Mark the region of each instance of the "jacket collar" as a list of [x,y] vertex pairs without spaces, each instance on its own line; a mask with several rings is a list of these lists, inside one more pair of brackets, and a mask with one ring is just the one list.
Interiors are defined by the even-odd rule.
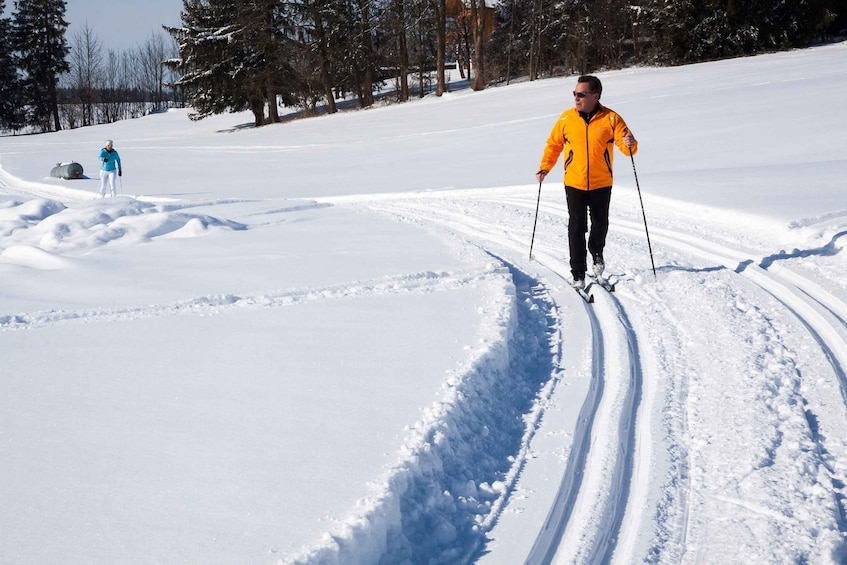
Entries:
[[584,119],[586,123],[589,123],[592,118],[599,113],[605,109],[603,107],[599,102],[591,112],[578,112],[579,115]]

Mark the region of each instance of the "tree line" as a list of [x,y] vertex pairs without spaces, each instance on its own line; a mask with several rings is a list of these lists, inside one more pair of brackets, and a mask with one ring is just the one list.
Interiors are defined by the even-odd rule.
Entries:
[[[119,52],[106,48],[87,23],[71,36],[67,38],[66,0],[17,0],[10,18],[0,18],[0,131],[14,132],[21,131],[36,132],[55,131],[136,117],[161,109],[174,102],[177,94],[171,85],[179,78],[161,62],[175,56],[177,48],[171,37],[162,30],[155,32],[137,48]],[[0,14],[5,13],[6,0],[0,0]]]
[[122,53],[107,51],[87,26],[67,41],[64,0],[16,0],[12,18],[0,20],[0,129],[48,131],[112,121],[160,109],[174,102],[192,107],[192,120],[227,111],[252,110],[256,125],[280,121],[280,107],[298,108],[307,114],[337,111],[340,100],[352,100],[360,107],[372,106],[381,87],[393,82],[392,94],[401,102],[430,91],[441,96],[454,78],[465,80],[475,91],[520,77],[537,78],[619,68],[630,65],[672,65],[800,47],[844,33],[847,26],[847,0],[537,0],[184,0],[180,26],[164,27],[168,35],[154,33],[140,48]]
[[420,77],[416,92],[423,96],[426,81],[433,79],[438,96],[447,90],[445,66],[449,64],[478,91],[490,83],[528,76],[532,80],[544,76],[588,72],[634,64],[679,64],[804,46],[846,27],[847,0],[504,0],[363,0],[183,0],[182,27],[167,28],[179,45],[179,56],[167,64],[179,73],[196,118],[229,110],[252,109],[256,124],[279,121],[276,101],[315,112],[319,103],[331,113],[336,111],[336,98],[353,96],[363,108],[374,103],[373,88],[381,81],[394,78],[396,95],[402,102],[410,97],[409,77]]

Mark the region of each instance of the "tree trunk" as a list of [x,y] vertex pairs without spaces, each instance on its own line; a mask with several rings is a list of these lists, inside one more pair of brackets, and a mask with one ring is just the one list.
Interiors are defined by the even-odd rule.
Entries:
[[477,6],[476,0],[470,0],[472,12],[472,29],[474,45],[473,62],[473,75],[472,90],[476,91],[483,90],[486,86],[483,50],[484,4],[484,0],[480,0],[480,6]]
[[326,34],[324,29],[323,20],[319,12],[318,8],[313,5],[312,13],[315,24],[315,31],[318,42],[320,62],[320,71],[321,81],[323,84],[324,94],[327,100],[327,109],[328,113],[333,114],[337,112],[337,107],[334,98],[330,76],[330,67],[326,44]]
[[250,109],[254,116],[254,121],[255,127],[259,127],[265,124],[264,111],[264,99],[257,97],[255,98],[251,98],[249,102]]
[[266,90],[266,94],[268,109],[268,123],[279,123],[280,119],[278,109],[276,90],[273,85],[273,81],[268,78]]
[[396,0],[395,4],[397,12],[396,16],[398,20],[397,26],[399,59],[399,75],[400,85],[399,100],[402,102],[408,101],[410,97],[410,91],[408,81],[409,59],[405,23],[405,7],[404,0]]
[[531,82],[538,79],[540,75],[541,37],[541,29],[542,25],[540,11],[539,0],[533,0],[532,5],[530,45],[529,73]]
[[362,16],[362,42],[364,50],[366,54],[365,67],[360,82],[360,103],[362,107],[369,107],[374,104],[373,87],[374,80],[373,76],[374,66],[374,52],[371,27],[370,22],[369,0],[360,0],[360,8]]
[[515,0],[512,0],[511,3],[509,21],[509,32],[507,46],[506,84],[510,85],[511,73],[512,47],[514,35],[515,5]]
[[435,0],[436,25],[437,79],[436,95],[440,96],[447,91],[445,67],[446,49],[446,0]]
[[56,81],[54,79],[49,81],[48,90],[52,109],[55,131],[59,131],[62,130],[58,104],[58,93],[56,87]]

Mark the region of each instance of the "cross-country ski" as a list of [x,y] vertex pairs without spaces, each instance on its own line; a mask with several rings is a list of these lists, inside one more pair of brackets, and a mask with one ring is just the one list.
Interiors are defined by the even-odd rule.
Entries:
[[593,295],[588,292],[589,287],[585,286],[580,286],[576,284],[572,284],[571,286],[583,300],[587,303],[593,303],[594,299]]
[[592,285],[596,285],[601,288],[609,292],[614,292],[616,288],[616,283],[612,279],[601,276],[597,277],[595,276],[589,275],[589,279]]

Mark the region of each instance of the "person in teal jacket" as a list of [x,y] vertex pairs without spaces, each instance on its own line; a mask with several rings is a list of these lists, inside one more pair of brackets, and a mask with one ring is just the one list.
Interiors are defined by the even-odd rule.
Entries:
[[106,193],[107,183],[110,190],[110,196],[116,196],[116,176],[122,176],[122,169],[120,157],[117,151],[113,148],[113,144],[112,140],[106,140],[104,148],[100,150],[99,158],[101,165],[100,176],[101,180],[100,191],[101,197],[105,197]]

